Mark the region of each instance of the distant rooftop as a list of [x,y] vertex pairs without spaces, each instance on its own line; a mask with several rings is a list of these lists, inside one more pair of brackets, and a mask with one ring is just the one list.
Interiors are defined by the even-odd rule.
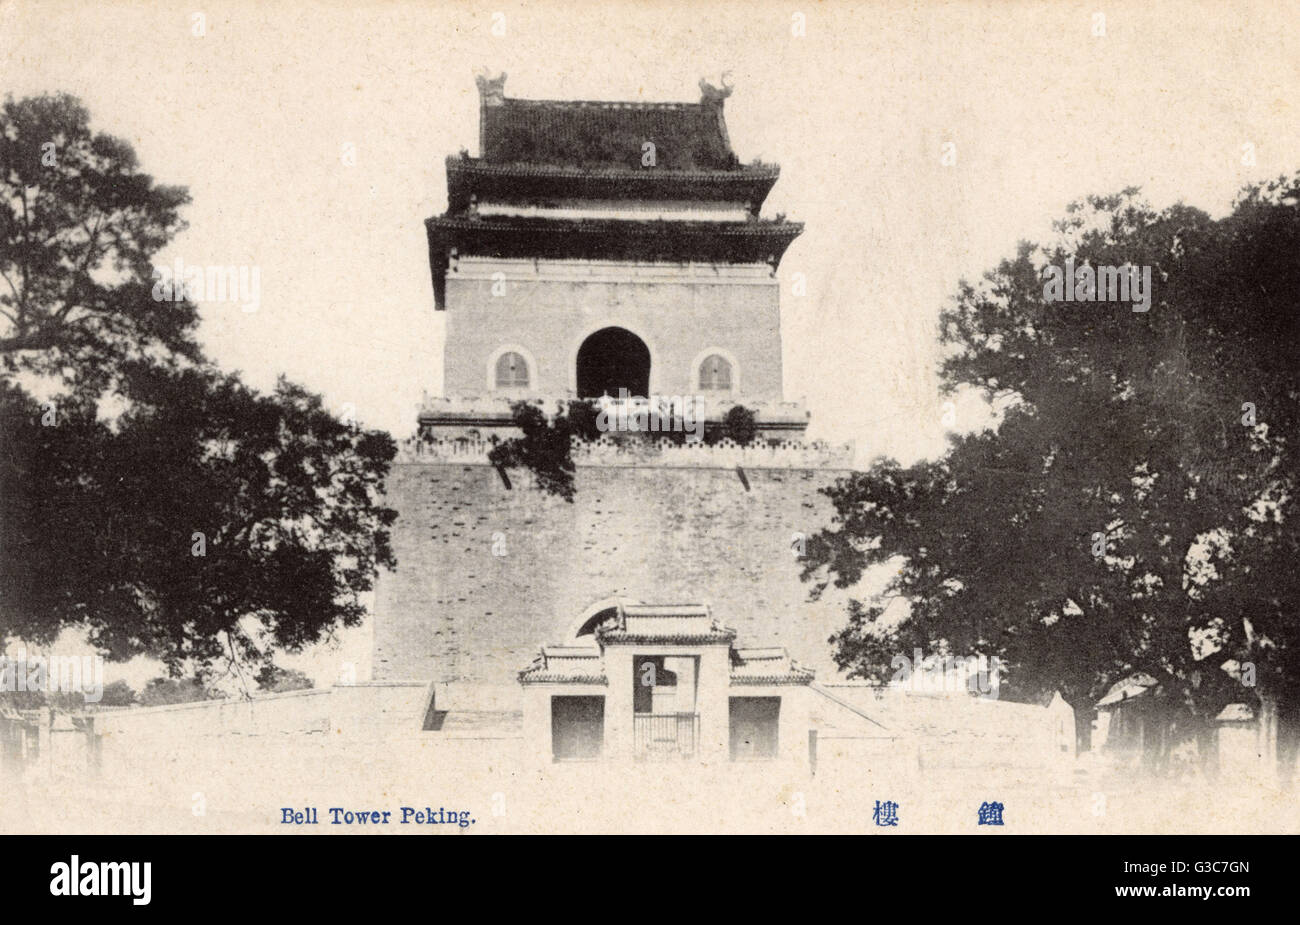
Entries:
[[567,167],[642,168],[643,144],[653,142],[657,169],[682,171],[737,170],[741,167],[730,145],[725,124],[723,102],[732,90],[728,84],[719,89],[702,80],[699,103],[524,100],[504,96],[505,73],[496,78],[477,77],[480,94],[480,157],[484,162],[502,164],[528,164]]

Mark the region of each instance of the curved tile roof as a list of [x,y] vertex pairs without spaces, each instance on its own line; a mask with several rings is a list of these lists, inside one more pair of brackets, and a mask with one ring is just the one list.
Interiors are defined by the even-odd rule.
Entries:
[[488,163],[515,163],[581,167],[616,167],[641,169],[644,143],[654,143],[656,167],[669,170],[737,170],[740,166],[727,137],[721,101],[694,103],[662,103],[531,100],[503,98],[495,104],[485,102],[481,110],[481,158]]

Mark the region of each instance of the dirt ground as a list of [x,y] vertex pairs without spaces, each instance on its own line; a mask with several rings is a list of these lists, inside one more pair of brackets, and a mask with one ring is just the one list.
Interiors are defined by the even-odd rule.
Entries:
[[[143,833],[438,834],[640,832],[845,833],[1144,833],[1300,833],[1300,812],[1293,794],[1273,784],[1238,780],[1152,779],[1090,761],[1074,761],[1053,769],[880,769],[840,765],[818,769],[818,774],[771,763],[702,765],[582,763],[527,767],[505,743],[391,742],[347,743],[268,736],[146,755],[93,775],[9,781],[0,793],[0,830],[6,833]],[[979,825],[980,807],[1001,804],[1003,825]]]

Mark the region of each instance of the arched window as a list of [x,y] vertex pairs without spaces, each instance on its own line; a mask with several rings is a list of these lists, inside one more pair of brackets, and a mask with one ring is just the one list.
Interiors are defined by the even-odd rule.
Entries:
[[702,361],[699,368],[699,388],[703,391],[730,391],[732,387],[732,370],[730,362],[720,354],[711,354]]
[[516,352],[510,351],[504,353],[497,359],[495,369],[495,387],[501,389],[510,389],[527,388],[529,384],[529,371],[527,363],[522,355]]

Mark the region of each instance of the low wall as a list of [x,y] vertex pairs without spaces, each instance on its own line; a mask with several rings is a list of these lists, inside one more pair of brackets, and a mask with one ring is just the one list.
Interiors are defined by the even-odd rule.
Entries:
[[312,689],[260,696],[252,700],[217,700],[147,707],[121,708],[96,712],[93,717],[95,734],[111,739],[147,737],[171,739],[230,734],[265,734],[275,732],[324,732],[329,725],[331,689]]
[[1074,759],[1074,718],[1072,709],[1057,695],[1047,707],[959,695],[932,695],[856,682],[831,682],[815,685],[814,692],[823,695],[814,705],[814,724],[818,727],[817,756],[819,770],[835,764],[864,770],[879,769],[945,770],[1013,768],[1061,769]]
[[[107,779],[222,780],[234,789],[250,768],[324,764],[364,768],[367,776],[382,767],[395,774],[418,773],[426,754],[438,753],[440,766],[482,760],[500,766],[512,755],[525,758],[523,697],[518,687],[471,684],[432,684],[415,681],[381,681],[259,696],[250,700],[219,700],[143,708],[105,708],[78,720],[54,717],[33,751],[40,757],[22,770],[37,777],[84,777],[87,773]],[[1070,762],[1074,718],[1061,702],[1047,708],[1014,703],[908,695],[859,685],[830,683],[805,690],[745,688],[745,694],[782,695],[780,741],[783,760],[802,765],[815,760],[818,773],[855,775],[1002,767],[1050,769]],[[533,759],[550,752],[548,717],[537,719]]]
[[94,733],[106,739],[162,738],[172,740],[206,736],[331,733],[374,734],[410,733],[420,731],[432,691],[429,684],[421,682],[373,682],[262,695],[249,699],[212,700],[152,707],[138,707],[103,710],[93,714]]

